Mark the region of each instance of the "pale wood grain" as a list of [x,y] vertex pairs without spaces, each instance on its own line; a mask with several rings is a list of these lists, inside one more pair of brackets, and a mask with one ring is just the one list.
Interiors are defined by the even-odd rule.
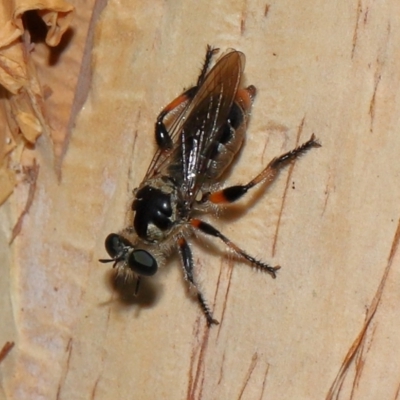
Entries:
[[[2,258],[3,321],[8,328],[0,336],[1,340],[17,342],[1,365],[3,391],[9,399],[323,399],[394,399],[399,396],[399,282],[400,114],[399,88],[400,74],[400,4],[394,0],[386,2],[275,2],[267,4],[259,1],[183,2],[108,2],[96,26],[90,92],[67,143],[59,183],[53,166],[42,162],[38,151],[40,169],[34,200],[17,239]],[[202,287],[221,325],[208,329],[196,301],[190,300],[177,257],[144,287],[138,301],[122,302],[112,284],[112,272],[96,260],[105,256],[103,241],[108,233],[122,228],[133,188],[141,181],[154,151],[153,124],[161,108],[197,79],[207,42],[221,48],[236,48],[247,54],[246,82],[258,88],[246,144],[227,182],[247,182],[274,157],[304,141],[314,132],[324,147],[312,151],[281,175],[266,193],[258,192],[215,223],[225,234],[253,254],[282,267],[276,280],[224,255],[224,247],[203,240],[193,246]],[[10,235],[27,191],[18,190],[2,209],[3,244]]]

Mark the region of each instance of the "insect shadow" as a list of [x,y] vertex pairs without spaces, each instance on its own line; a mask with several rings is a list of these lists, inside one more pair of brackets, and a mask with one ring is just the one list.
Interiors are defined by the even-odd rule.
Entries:
[[[158,303],[162,296],[163,290],[163,286],[158,279],[141,279],[140,285],[142,289],[136,293],[135,291],[136,285],[136,281],[126,281],[122,275],[118,276],[115,269],[108,271],[105,277],[107,285],[110,291],[115,292],[117,295],[115,300],[122,305],[130,306],[135,305],[140,306],[140,308],[152,308]],[[161,271],[160,276],[163,275]]]

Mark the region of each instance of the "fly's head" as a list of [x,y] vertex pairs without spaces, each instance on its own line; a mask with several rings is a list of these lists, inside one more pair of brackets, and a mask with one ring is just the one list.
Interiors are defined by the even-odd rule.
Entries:
[[99,261],[103,263],[109,263],[113,262],[113,268],[118,268],[118,275],[123,275],[128,279],[133,276],[137,278],[135,293],[135,296],[139,289],[139,285],[141,276],[152,276],[158,271],[158,264],[155,258],[147,251],[143,249],[138,249],[125,237],[119,234],[111,233],[107,237],[105,241],[105,248],[111,259],[100,259]]

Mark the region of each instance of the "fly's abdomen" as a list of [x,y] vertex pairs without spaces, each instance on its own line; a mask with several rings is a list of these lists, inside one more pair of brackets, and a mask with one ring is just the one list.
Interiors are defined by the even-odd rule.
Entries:
[[244,138],[248,123],[249,115],[251,108],[252,102],[256,94],[256,90],[254,86],[249,86],[248,88],[239,90],[230,110],[227,121],[222,127],[215,142],[211,144],[209,160],[206,166],[206,175],[207,179],[212,180],[218,179],[232,162],[235,156],[239,151],[243,143]]

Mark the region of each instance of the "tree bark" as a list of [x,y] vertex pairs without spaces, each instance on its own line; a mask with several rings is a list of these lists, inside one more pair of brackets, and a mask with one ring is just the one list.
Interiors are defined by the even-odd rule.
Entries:
[[[35,160],[1,208],[1,343],[16,342],[1,361],[1,397],[12,399],[397,399],[400,391],[399,281],[400,195],[400,102],[399,98],[400,70],[400,2],[393,0],[385,2],[294,2],[228,1],[198,2],[178,1],[122,2],[75,3],[75,18],[62,46],[50,52],[41,41],[30,54],[44,93],[49,86],[50,94],[44,97],[44,118],[49,127],[32,147],[24,148],[24,159]],[[138,298],[132,297],[132,287],[116,286],[112,269],[97,260],[105,257],[104,240],[107,234],[123,229],[133,190],[141,182],[155,151],[154,122],[161,108],[196,82],[208,43],[220,49],[220,54],[232,47],[246,54],[245,84],[258,88],[245,145],[226,178],[226,184],[246,183],[260,172],[270,160],[304,142],[314,133],[322,145],[286,168],[269,188],[260,188],[210,222],[249,253],[280,268],[276,281],[229,255],[222,244],[201,237],[191,240],[198,280],[219,325],[208,328],[203,314],[188,289],[176,254],[155,277],[145,279]]]

